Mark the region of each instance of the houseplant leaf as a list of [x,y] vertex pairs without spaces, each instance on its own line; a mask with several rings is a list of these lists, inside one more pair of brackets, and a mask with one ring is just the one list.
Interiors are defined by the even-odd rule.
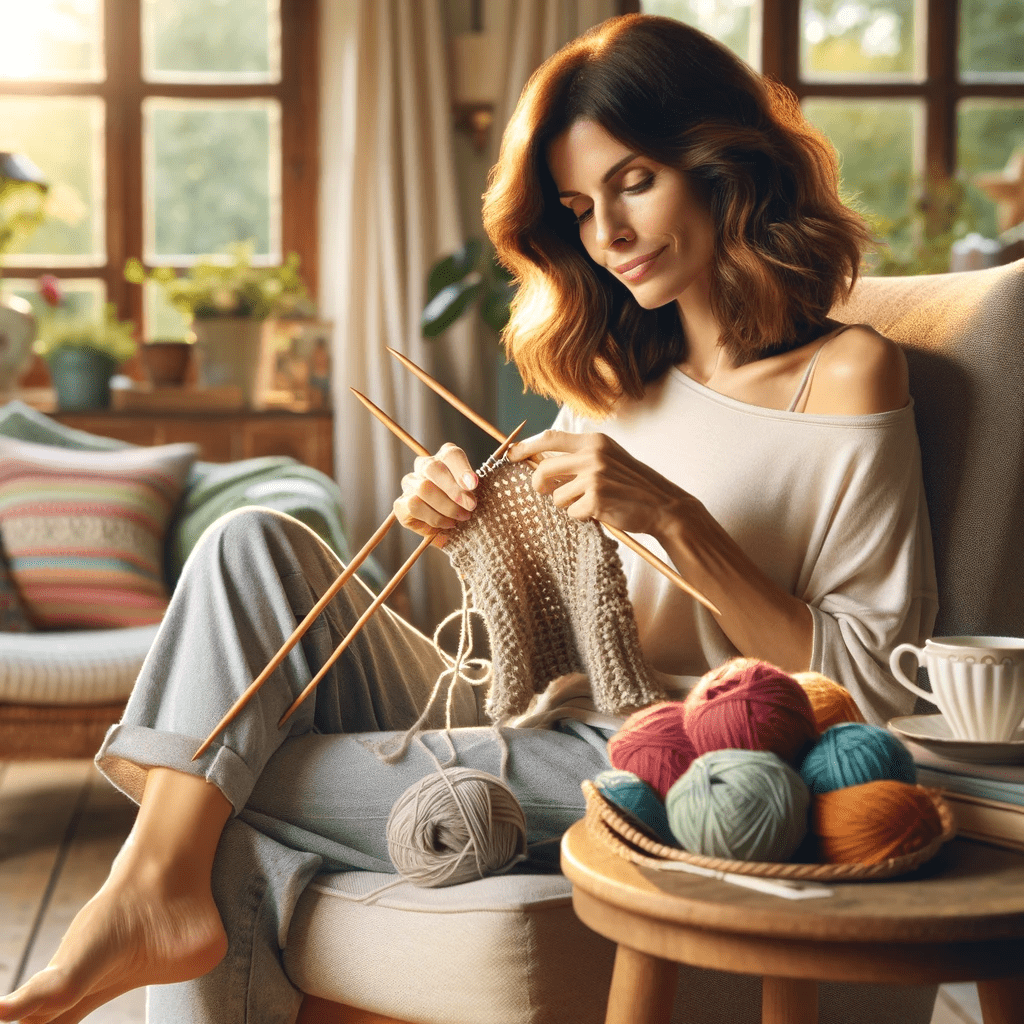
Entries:
[[444,288],[462,281],[467,275],[475,269],[480,257],[482,247],[479,239],[471,239],[449,256],[435,264],[429,275],[427,285],[427,295],[428,305]]
[[421,329],[424,337],[433,338],[442,333],[458,319],[478,296],[483,286],[482,275],[474,271],[470,275],[443,288],[429,301],[421,316]]

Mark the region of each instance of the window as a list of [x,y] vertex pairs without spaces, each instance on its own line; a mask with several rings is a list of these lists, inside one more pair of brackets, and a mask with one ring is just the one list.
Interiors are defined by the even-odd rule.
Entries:
[[144,325],[145,337],[180,334],[183,328],[175,313],[122,278],[126,258],[137,255],[148,265],[184,267],[235,242],[252,240],[255,264],[277,264],[288,251],[300,253],[303,276],[315,296],[317,272],[317,0],[31,0],[0,0],[0,150],[26,154],[52,184],[47,199],[48,219],[22,246],[3,257],[5,288],[33,295],[38,274],[52,273],[63,279],[69,301],[79,310],[100,309],[104,300],[115,302],[121,315]]
[[976,173],[1002,170],[1015,150],[1024,147],[1024,6],[1019,0],[640,0],[625,7],[677,17],[715,36],[756,67],[790,87],[800,97],[806,116],[830,137],[840,156],[844,194],[875,219],[876,229],[898,248],[912,236],[907,213],[929,180],[954,179],[952,229],[960,235],[972,229],[993,238],[997,233],[994,203],[970,180]]

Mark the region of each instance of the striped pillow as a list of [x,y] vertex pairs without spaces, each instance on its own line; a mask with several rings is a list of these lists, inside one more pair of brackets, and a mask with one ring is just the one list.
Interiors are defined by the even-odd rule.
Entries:
[[74,451],[0,437],[0,538],[15,582],[32,622],[40,628],[59,629],[137,626],[159,622],[170,598],[163,576],[163,544],[165,532],[197,453],[196,445],[181,444],[103,452]]

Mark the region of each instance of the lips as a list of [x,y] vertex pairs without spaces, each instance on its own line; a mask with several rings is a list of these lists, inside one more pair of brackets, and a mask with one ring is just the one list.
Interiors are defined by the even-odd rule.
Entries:
[[623,275],[651,261],[661,254],[667,246],[636,258],[614,268],[616,273]]

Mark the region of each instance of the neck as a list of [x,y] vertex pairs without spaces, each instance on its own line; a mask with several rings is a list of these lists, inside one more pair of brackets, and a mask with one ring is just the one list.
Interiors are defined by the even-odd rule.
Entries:
[[724,362],[720,345],[721,330],[712,313],[706,287],[698,289],[694,286],[676,300],[686,341],[686,358],[681,365],[685,372],[702,383],[706,382]]

